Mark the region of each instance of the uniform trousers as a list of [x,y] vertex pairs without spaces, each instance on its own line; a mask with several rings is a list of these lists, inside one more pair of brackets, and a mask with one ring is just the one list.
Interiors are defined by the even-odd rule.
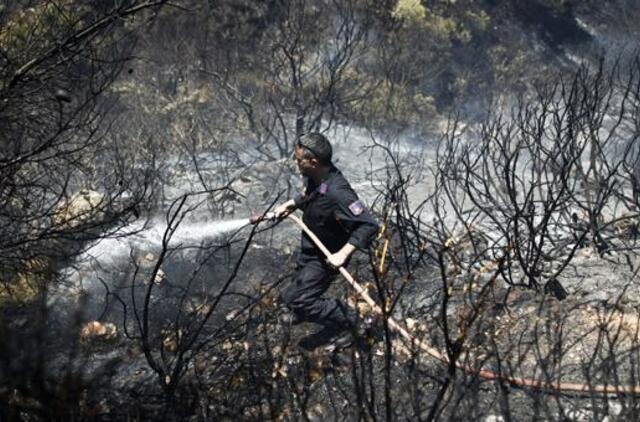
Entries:
[[293,280],[281,293],[283,301],[290,311],[294,313],[298,321],[306,321],[339,328],[350,328],[355,326],[357,315],[337,299],[322,297],[339,273],[318,256],[302,254],[298,260],[296,273]]

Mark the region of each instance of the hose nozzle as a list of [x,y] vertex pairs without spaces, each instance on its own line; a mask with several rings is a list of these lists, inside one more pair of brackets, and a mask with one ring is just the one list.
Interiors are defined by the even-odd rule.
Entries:
[[257,224],[263,221],[273,221],[277,218],[275,213],[273,212],[269,212],[265,214],[255,214],[251,216],[249,220],[251,224]]

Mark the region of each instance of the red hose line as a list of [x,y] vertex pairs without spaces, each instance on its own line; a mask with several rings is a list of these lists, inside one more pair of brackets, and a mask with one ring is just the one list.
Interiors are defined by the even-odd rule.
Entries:
[[[456,362],[456,367],[470,374],[476,375],[483,379],[501,381],[516,387],[538,390],[554,391],[568,393],[593,393],[609,395],[627,394],[640,395],[640,385],[590,385],[579,383],[540,380],[502,375],[492,371],[480,368],[475,368],[466,364]],[[416,338],[389,316],[387,320],[389,326],[401,336],[427,354],[444,363],[449,363],[449,358],[438,350],[421,340]],[[351,275],[344,267],[340,267],[339,272],[374,311],[377,315],[383,315],[382,309],[377,304],[369,295],[365,289],[357,283]],[[288,218],[295,222],[312,240],[325,256],[329,257],[331,253],[322,243],[318,237],[307,227],[299,217],[289,213]]]

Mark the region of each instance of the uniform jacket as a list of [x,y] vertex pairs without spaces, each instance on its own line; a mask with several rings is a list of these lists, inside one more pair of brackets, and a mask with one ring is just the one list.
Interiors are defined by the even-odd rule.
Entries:
[[[360,249],[366,249],[379,227],[377,222],[355,193],[346,179],[336,167],[332,166],[329,172],[320,184],[317,184],[309,177],[304,193],[294,198],[297,207],[303,211],[303,222],[314,232],[332,254],[337,252],[348,242]],[[301,254],[306,255],[322,255],[321,251],[315,246],[310,238],[303,231],[301,245]]]

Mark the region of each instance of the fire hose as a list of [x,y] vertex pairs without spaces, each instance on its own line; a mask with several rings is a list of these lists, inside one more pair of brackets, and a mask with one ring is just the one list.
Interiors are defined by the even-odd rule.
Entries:
[[[498,373],[487,369],[477,368],[467,364],[455,361],[456,368],[489,381],[498,381],[516,387],[544,391],[552,391],[568,393],[616,395],[623,394],[640,395],[640,385],[615,385],[601,384],[591,385],[580,383],[535,379],[511,376]],[[451,364],[448,356],[413,335],[390,316],[387,316],[387,324],[393,330],[412,345],[434,358],[446,364]],[[368,293],[351,275],[343,266],[337,269],[347,281],[372,309],[374,313],[380,316],[385,316],[382,308],[372,299]],[[299,217],[289,213],[288,217],[304,231],[325,256],[329,257],[331,253],[320,240],[303,222]],[[256,223],[264,219],[275,219],[271,212],[261,217],[253,217],[252,222]]]

